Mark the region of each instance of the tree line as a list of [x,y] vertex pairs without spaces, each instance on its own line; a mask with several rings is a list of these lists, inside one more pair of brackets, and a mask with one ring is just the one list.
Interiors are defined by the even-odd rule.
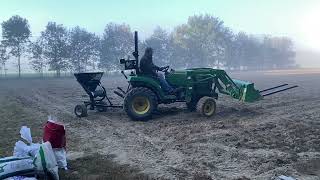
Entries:
[[[172,32],[169,32],[160,27],[156,28],[151,36],[139,41],[140,57],[141,57],[145,47],[152,47],[154,50],[154,62],[161,65],[167,64],[175,68],[210,67],[221,68],[235,70],[255,70],[285,68],[290,68],[295,66],[295,53],[292,40],[287,37],[275,37],[264,35],[259,37],[242,32],[236,33],[229,28],[225,26],[223,21],[216,17],[209,15],[195,15],[189,17],[187,23],[176,26]],[[9,59],[15,59],[18,66],[19,78],[21,73],[21,57],[27,58],[33,70],[42,74],[47,69],[55,72],[58,77],[64,71],[82,72],[99,69],[105,71],[112,71],[122,69],[118,59],[130,54],[134,48],[133,32],[128,24],[107,23],[102,36],[98,35],[78,26],[69,29],[63,25],[55,22],[49,22],[36,40],[31,41],[31,32],[28,20],[17,15],[1,23],[2,29],[2,35],[0,47],[0,64],[3,71]]]

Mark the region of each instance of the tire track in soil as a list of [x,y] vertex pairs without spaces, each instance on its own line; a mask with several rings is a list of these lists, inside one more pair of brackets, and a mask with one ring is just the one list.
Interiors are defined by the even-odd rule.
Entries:
[[[313,160],[318,157],[318,153],[313,153],[316,142],[314,141],[309,144],[310,148],[298,153],[281,147],[284,141],[291,141],[288,145],[304,146],[305,144],[295,144],[296,138],[295,134],[299,134],[299,123],[306,126],[301,131],[308,131],[313,128],[307,124],[312,124],[320,129],[317,122],[320,97],[317,91],[318,87],[301,77],[294,80],[311,89],[303,89],[299,93],[292,91],[286,94],[276,95],[261,102],[248,105],[223,97],[218,102],[218,114],[212,119],[198,117],[196,113],[187,112],[183,104],[171,105],[167,108],[163,107],[161,110],[169,115],[160,116],[151,121],[143,123],[130,121],[122,111],[118,110],[108,113],[90,113],[89,117],[80,119],[73,117],[73,106],[80,100],[83,93],[79,86],[73,80],[53,81],[48,83],[43,87],[35,84],[43,81],[34,80],[30,89],[24,90],[24,84],[20,84],[20,90],[14,85],[16,94],[20,100],[32,105],[35,109],[45,112],[53,111],[63,118],[67,125],[68,130],[72,131],[72,136],[79,138],[80,150],[87,152],[98,152],[106,155],[115,154],[118,162],[132,165],[142,169],[147,173],[157,177],[170,178],[190,178],[196,174],[209,175],[217,179],[228,179],[245,176],[255,179],[265,179],[279,173],[288,173],[300,177],[308,177],[302,172],[298,172],[296,167],[297,161],[302,157],[301,153],[307,154],[303,162],[307,167]],[[305,141],[320,138],[318,131],[313,131],[313,134],[306,134]],[[118,80],[113,81],[109,79],[107,82],[113,85],[121,84]],[[264,84],[259,81],[263,86],[268,87],[272,80]],[[291,77],[280,77],[292,81]],[[27,95],[21,97],[21,90]],[[257,77],[257,81],[267,77]]]

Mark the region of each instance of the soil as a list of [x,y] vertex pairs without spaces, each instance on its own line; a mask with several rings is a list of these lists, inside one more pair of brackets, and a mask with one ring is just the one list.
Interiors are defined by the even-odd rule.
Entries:
[[[160,113],[151,120],[146,122],[139,122],[130,120],[122,109],[110,109],[106,112],[90,111],[87,118],[76,118],[73,112],[74,106],[86,99],[84,91],[74,78],[48,79],[39,79],[33,78],[0,80],[1,126],[0,155],[10,155],[13,149],[14,144],[19,137],[20,125],[30,126],[35,140],[41,140],[42,128],[47,119],[47,115],[53,114],[66,125],[67,134],[68,158],[72,165],[70,173],[90,174],[95,175],[101,171],[94,172],[99,168],[87,168],[78,164],[85,162],[90,166],[90,158],[95,157],[93,163],[98,167],[102,162],[95,162],[104,158],[108,157],[106,163],[113,163],[133,171],[126,171],[128,176],[135,174],[131,177],[147,177],[167,179],[268,179],[281,175],[291,176],[300,179],[320,179],[320,71],[309,73],[294,73],[285,71],[280,73],[260,72],[230,73],[231,77],[254,82],[257,89],[263,89],[285,83],[300,86],[294,89],[266,97],[262,100],[254,103],[243,103],[226,96],[220,96],[217,102],[217,113],[214,117],[208,118],[201,117],[195,112],[189,112],[184,103],[177,103],[159,106]],[[123,77],[110,77],[105,76],[102,80],[102,84],[107,88],[109,97],[116,104],[122,104],[122,99],[111,92],[118,86],[126,88],[127,84]]]

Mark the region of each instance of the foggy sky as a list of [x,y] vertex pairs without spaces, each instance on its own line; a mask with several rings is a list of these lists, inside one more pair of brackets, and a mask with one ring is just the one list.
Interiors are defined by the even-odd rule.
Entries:
[[320,1],[316,0],[254,0],[201,0],[195,1],[173,0],[137,0],[133,1],[129,0],[117,0],[112,1],[98,0],[85,1],[71,0],[66,1],[60,0],[30,0],[26,1],[20,0],[0,0],[0,22],[8,19],[13,15],[19,15],[28,19],[34,38],[36,38],[44,28],[48,21],[54,21],[63,24],[68,27],[73,27],[78,25],[85,28],[90,31],[101,35],[106,24],[110,22],[123,23],[129,24],[133,30],[138,30],[141,37],[144,38],[150,35],[155,27],[158,25],[170,31],[177,25],[187,22],[188,16],[207,13],[219,17],[224,21],[226,26],[237,32],[242,31],[252,34],[268,34],[278,36],[288,36],[294,40],[298,53],[300,50],[304,52],[309,51],[313,52],[314,56],[304,59],[301,55],[297,56],[298,64],[307,67],[316,65],[320,67],[320,63],[317,59],[317,51],[320,51],[320,43],[317,42],[320,37],[320,22],[317,17],[320,17]]

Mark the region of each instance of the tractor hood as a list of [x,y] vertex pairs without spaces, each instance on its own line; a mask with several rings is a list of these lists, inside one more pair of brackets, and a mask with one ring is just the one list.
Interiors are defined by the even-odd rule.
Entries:
[[[253,102],[262,99],[262,97],[259,92],[259,91],[254,88],[254,83],[249,82],[235,79],[231,79],[224,70],[219,69],[205,68],[194,68],[190,69],[182,70],[172,72],[166,75],[166,79],[170,84],[181,87],[186,87],[190,86],[189,79],[190,79],[197,84],[211,84],[215,83],[217,88],[220,93],[228,95],[236,99],[246,102]],[[201,86],[208,88],[212,88],[212,86]]]

